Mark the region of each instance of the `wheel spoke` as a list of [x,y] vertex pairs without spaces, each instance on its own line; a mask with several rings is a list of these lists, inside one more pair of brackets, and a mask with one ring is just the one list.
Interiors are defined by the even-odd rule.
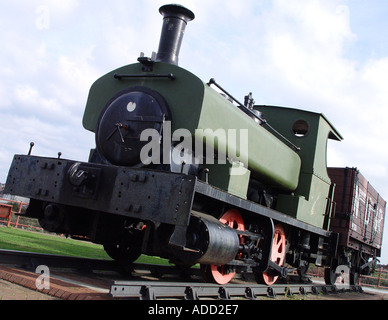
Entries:
[[[276,225],[274,235],[270,260],[280,266],[282,266],[284,262],[286,253],[286,238],[284,230],[280,225]],[[271,274],[266,272],[261,275],[257,277],[258,281],[262,279],[265,284],[270,285],[274,284],[277,280],[279,276],[274,276]]]

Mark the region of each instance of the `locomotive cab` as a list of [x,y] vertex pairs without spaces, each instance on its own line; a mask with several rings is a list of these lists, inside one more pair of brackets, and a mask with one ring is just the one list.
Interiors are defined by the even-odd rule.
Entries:
[[341,135],[323,114],[288,108],[269,106],[257,106],[257,108],[271,124],[278,131],[293,143],[300,147],[299,155],[302,161],[298,187],[292,194],[279,194],[277,203],[276,210],[292,216],[300,220],[315,226],[328,230],[330,220],[332,213],[332,205],[335,188],[330,179],[327,170],[327,144],[329,139],[337,141],[342,141],[343,139]]

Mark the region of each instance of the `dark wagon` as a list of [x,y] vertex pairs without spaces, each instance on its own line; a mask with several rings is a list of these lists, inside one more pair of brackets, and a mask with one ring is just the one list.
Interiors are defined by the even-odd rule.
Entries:
[[381,251],[385,213],[386,207],[386,202],[361,173],[355,168],[329,168],[328,171],[331,181],[336,184],[334,200],[336,204],[335,215],[331,221],[331,231],[335,232],[339,234],[339,249],[348,252],[359,252],[353,259],[363,261],[364,263],[358,264],[356,260],[351,263],[357,265],[361,265],[360,272],[363,273],[371,266],[368,262],[370,257],[377,257],[381,256]]

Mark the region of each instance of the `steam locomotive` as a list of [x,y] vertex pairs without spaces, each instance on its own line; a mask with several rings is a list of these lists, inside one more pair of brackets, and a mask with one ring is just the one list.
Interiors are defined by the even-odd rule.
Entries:
[[381,252],[381,233],[386,204],[381,199],[370,205],[371,210],[379,213],[379,233],[372,240],[367,237],[344,241],[342,231],[336,231],[335,227],[349,228],[350,214],[337,214],[335,185],[329,176],[326,164],[326,148],[328,139],[342,141],[341,135],[322,114],[289,108],[255,105],[251,94],[247,95],[243,105],[212,79],[206,84],[192,73],[178,66],[179,53],[186,25],[196,17],[191,11],[181,5],[165,5],[160,8],[163,24],[158,53],[150,58],[142,55],[136,63],[119,68],[98,79],[91,87],[83,119],[84,128],[95,133],[96,147],[91,150],[88,162],[26,155],[15,155],[6,183],[6,193],[31,198],[26,216],[38,219],[45,230],[91,241],[103,245],[108,255],[125,266],[131,264],[142,254],[166,258],[180,267],[200,264],[204,280],[221,284],[229,283],[237,273],[253,273],[258,282],[270,285],[296,269],[302,278],[311,264],[326,267],[326,282],[332,284],[336,281],[338,265],[349,266],[352,284],[356,282],[359,274],[369,272]]

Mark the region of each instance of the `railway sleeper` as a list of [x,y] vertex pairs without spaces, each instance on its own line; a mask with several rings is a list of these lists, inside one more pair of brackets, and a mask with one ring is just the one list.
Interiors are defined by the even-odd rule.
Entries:
[[361,286],[351,286],[347,289],[339,289],[334,285],[300,284],[291,285],[287,284],[270,286],[249,284],[229,284],[221,286],[207,283],[193,283],[191,284],[175,282],[150,282],[142,283],[134,281],[114,281],[111,286],[110,291],[110,295],[115,298],[123,298],[145,300],[154,300],[166,298],[178,298],[188,300],[198,300],[202,298],[213,298],[221,300],[231,300],[237,298],[243,298],[251,300],[255,300],[262,296],[273,298],[280,296],[290,297],[297,294],[304,295],[312,294],[317,295],[322,294],[327,295],[348,292],[354,292],[363,293]]

